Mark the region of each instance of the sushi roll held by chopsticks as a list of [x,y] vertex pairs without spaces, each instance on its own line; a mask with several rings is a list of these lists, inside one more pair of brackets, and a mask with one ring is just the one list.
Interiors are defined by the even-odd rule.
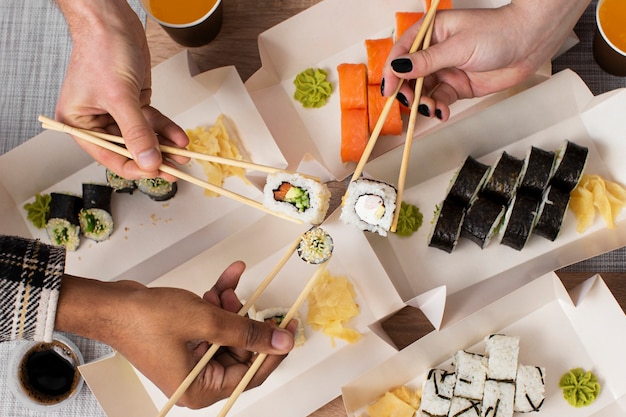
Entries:
[[362,230],[377,233],[382,236],[386,236],[391,227],[396,206],[397,192],[393,186],[379,181],[364,178],[360,178],[351,182],[346,193],[340,218],[346,224],[356,226]]
[[329,205],[331,193],[325,184],[323,184],[316,180],[302,176],[303,175],[282,172],[268,174],[264,190],[264,198],[263,205],[267,208],[278,213],[284,214],[310,224],[321,224],[325,218]]

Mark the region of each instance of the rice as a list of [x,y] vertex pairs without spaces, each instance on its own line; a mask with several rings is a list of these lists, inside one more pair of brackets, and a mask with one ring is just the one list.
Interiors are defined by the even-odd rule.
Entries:
[[345,224],[355,226],[362,230],[376,233],[382,236],[386,236],[392,224],[396,205],[397,191],[393,186],[379,181],[361,178],[350,183],[345,198],[340,218]]
[[[264,198],[263,205],[267,208],[278,213],[284,214],[310,224],[318,224],[322,223],[328,210],[330,199],[330,192],[326,185],[312,179],[303,176],[299,174],[292,174],[281,172],[268,175],[264,189]],[[299,206],[298,202],[280,201],[276,200],[274,192],[278,190],[283,183],[287,183],[304,191],[307,201],[305,206]]]

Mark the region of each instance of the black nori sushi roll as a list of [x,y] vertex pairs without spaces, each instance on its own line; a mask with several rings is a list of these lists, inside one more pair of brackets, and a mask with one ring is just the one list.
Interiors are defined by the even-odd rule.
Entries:
[[540,200],[552,177],[555,157],[555,152],[545,150],[532,146],[526,158],[524,172],[520,184],[518,192],[524,195],[533,197]]
[[461,206],[468,208],[472,201],[476,196],[480,190],[489,173],[491,167],[481,163],[472,157],[468,156],[461,167],[456,174],[448,191],[446,199],[452,201]]
[[499,159],[485,183],[481,193],[493,201],[503,205],[508,205],[515,194],[519,185],[524,165],[524,161],[511,155],[504,151],[501,155]]
[[156,201],[165,201],[174,197],[177,191],[177,182],[169,182],[159,177],[155,178],[147,179],[141,179],[136,181],[137,186],[140,191]]
[[118,175],[111,171],[107,167],[106,172],[106,176],[107,184],[112,187],[115,192],[132,194],[137,187],[135,181],[126,179]]
[[493,236],[497,231],[501,223],[505,210],[505,206],[495,202],[484,196],[479,196],[467,211],[464,218],[461,233],[461,237],[467,238],[483,248],[487,246]]
[[111,199],[113,188],[107,185],[85,183],[82,187],[83,189],[83,208],[79,214],[79,219],[82,233],[88,238],[98,241],[104,241],[110,236],[114,229],[114,225],[111,210]]
[[566,214],[570,198],[569,192],[556,187],[549,187],[545,194],[537,221],[533,230],[533,233],[553,241],[557,238],[560,232],[562,224]]
[[510,205],[506,214],[505,223],[504,225],[505,229],[500,243],[521,251],[525,245],[532,232],[541,200],[536,199],[532,197],[521,195],[517,193]]
[[565,191],[570,192],[577,186],[586,164],[588,153],[588,148],[576,144],[566,139],[557,152],[554,174],[551,181],[551,185],[559,188]]
[[73,251],[77,249],[80,243],[80,226],[78,216],[83,204],[82,199],[77,196],[69,194],[52,192],[51,194],[50,209],[46,226],[47,233],[52,244],[66,247],[67,250]]
[[429,246],[443,250],[449,253],[453,251],[459,239],[465,214],[465,207],[458,204],[453,201],[448,200],[444,200],[434,220],[433,227],[429,241]]

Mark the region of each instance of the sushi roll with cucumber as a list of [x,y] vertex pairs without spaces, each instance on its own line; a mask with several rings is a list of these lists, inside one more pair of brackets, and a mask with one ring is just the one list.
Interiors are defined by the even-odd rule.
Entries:
[[392,224],[394,213],[396,206],[397,191],[393,186],[379,181],[363,178],[359,178],[349,184],[343,203],[342,211],[340,217],[344,224],[356,226],[362,230],[378,234],[382,236],[386,236]]
[[[289,310],[289,308],[281,307],[273,307],[258,311],[254,307],[249,310],[249,318],[259,321],[270,322],[279,327]],[[294,343],[296,347],[303,345],[306,340],[303,322],[299,313],[296,313],[294,318],[298,323],[295,336],[294,334]]]
[[453,251],[457,244],[460,236],[466,212],[464,207],[452,201],[444,200],[438,207],[436,212],[428,242],[429,246],[443,250],[449,253]]
[[69,251],[73,251],[77,250],[80,244],[80,225],[78,216],[83,204],[81,197],[70,194],[51,192],[50,209],[46,226],[47,235],[53,245],[63,246]]
[[95,241],[100,242],[109,238],[113,231],[114,227],[113,218],[111,212],[111,198],[113,189],[107,185],[86,183],[82,185],[83,193],[83,207],[79,213],[79,219],[81,230],[84,236]]
[[567,192],[571,192],[578,184],[585,168],[588,154],[588,148],[576,144],[566,139],[558,149],[556,153],[554,174],[551,181],[552,186],[559,188]]
[[524,161],[509,154],[504,150],[487,179],[481,192],[481,194],[502,205],[508,205],[517,191],[521,178]]
[[549,184],[552,177],[555,160],[555,152],[545,150],[532,146],[526,157],[521,181],[518,192],[520,194],[538,199],[541,199],[542,195]]
[[136,181],[136,183],[138,190],[147,195],[154,201],[166,201],[172,198],[176,195],[178,187],[176,182],[171,182],[159,177],[154,178],[142,179]]
[[122,177],[116,174],[112,171],[107,168],[106,171],[106,182],[115,192],[122,193],[127,193],[132,194],[137,188],[136,182],[133,180],[129,180]]
[[278,213],[282,213],[310,224],[318,224],[322,223],[326,215],[330,202],[330,192],[326,185],[321,183],[317,180],[305,177],[299,174],[293,174],[282,172],[269,174],[264,187],[264,206]]
[[468,208],[481,190],[490,172],[491,167],[478,161],[471,156],[468,156],[459,170],[455,174],[451,181],[449,189],[446,196],[446,200],[449,200],[463,207]]
[[534,228],[539,208],[541,201],[529,196],[521,195],[518,193],[513,200],[509,207],[505,216],[505,220],[503,226],[504,232],[500,243],[510,247],[519,251],[524,248]]
[[297,252],[300,258],[306,262],[312,264],[319,264],[324,262],[331,258],[334,247],[333,239],[325,230],[319,227],[313,227],[302,235],[300,243],[297,249]]
[[561,228],[568,209],[570,198],[570,192],[554,186],[550,186],[544,195],[544,198],[540,207],[537,221],[533,230],[533,233],[552,241],[556,239],[560,233]]
[[497,233],[502,221],[505,210],[505,206],[491,200],[484,196],[479,196],[473,203],[467,211],[464,218],[461,232],[461,236],[470,240],[478,245],[482,249],[486,247],[490,242],[493,236]]

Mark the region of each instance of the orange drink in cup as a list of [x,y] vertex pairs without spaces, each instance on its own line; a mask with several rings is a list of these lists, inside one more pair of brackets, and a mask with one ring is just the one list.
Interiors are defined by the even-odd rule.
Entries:
[[599,0],[596,11],[596,31],[593,43],[593,51],[595,60],[602,69],[611,74],[619,76],[626,76],[626,0]]
[[147,13],[162,26],[172,39],[181,45],[189,47],[196,47],[205,45],[212,41],[220,31],[223,17],[222,6],[222,0],[142,0],[142,4]]

